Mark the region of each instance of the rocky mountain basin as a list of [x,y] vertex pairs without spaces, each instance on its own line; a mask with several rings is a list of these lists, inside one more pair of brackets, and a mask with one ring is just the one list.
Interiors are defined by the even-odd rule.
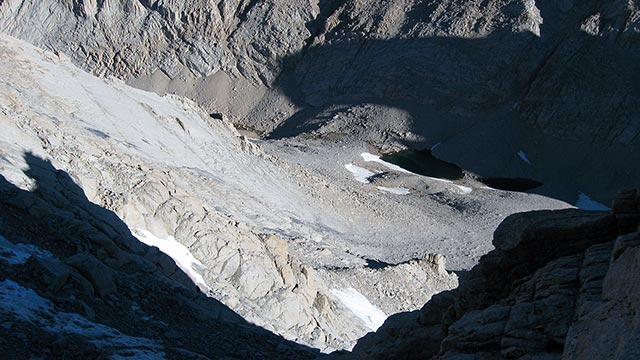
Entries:
[[[353,308],[352,297],[341,295],[345,289],[353,289],[383,321],[388,313],[418,308],[435,293],[457,286],[456,275],[442,271],[445,256],[455,268],[468,267],[491,243],[475,241],[489,236],[493,223],[518,210],[568,206],[563,203],[535,195],[516,194],[440,181],[397,170],[396,186],[411,186],[411,194],[388,194],[391,184],[358,182],[342,163],[353,161],[375,170],[391,166],[354,152],[363,144],[334,155],[334,161],[320,161],[324,156],[296,156],[296,146],[249,140],[223,119],[212,118],[191,101],[173,96],[162,97],[131,88],[116,79],[100,80],[74,67],[65,56],[44,52],[18,40],[2,36],[3,79],[2,102],[3,177],[23,191],[36,191],[38,183],[27,172],[31,156],[50,163],[51,172],[63,171],[73,180],[68,185],[82,188],[82,197],[116,214],[138,240],[171,256],[183,271],[175,274],[172,265],[160,263],[168,276],[187,274],[202,292],[222,302],[249,321],[288,338],[326,351],[351,348],[357,339],[378,326]],[[390,295],[400,290],[388,271],[403,277],[403,301],[390,301]],[[455,218],[482,224],[474,233],[456,225]],[[382,261],[403,270],[367,269],[368,262]],[[64,184],[56,198],[62,208],[74,201],[65,197]],[[403,217],[412,214],[417,225],[408,227]],[[392,210],[404,207],[404,216]],[[497,204],[491,209],[481,204]]]
[[[30,1],[0,0],[0,316],[1,348],[11,358],[392,358],[634,359],[638,354],[634,272],[637,265],[638,191],[617,191],[637,186],[637,73],[637,4],[633,1],[554,2],[541,0],[442,1],[396,0],[380,3],[365,0],[209,1]],[[453,177],[420,171],[434,162],[456,169]]]

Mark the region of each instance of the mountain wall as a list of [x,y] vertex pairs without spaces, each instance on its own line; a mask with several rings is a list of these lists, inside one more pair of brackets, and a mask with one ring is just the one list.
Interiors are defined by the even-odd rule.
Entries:
[[[3,329],[11,329],[17,316],[22,334],[34,338],[34,325],[52,328],[68,325],[69,313],[82,310],[91,328],[108,322],[111,341],[97,351],[87,333],[64,333],[82,338],[89,351],[127,352],[144,351],[178,353],[185,351],[218,355],[209,349],[188,343],[159,323],[148,333],[138,333],[146,313],[165,313],[171,306],[159,309],[127,307],[119,317],[138,316],[131,327],[119,327],[106,314],[120,297],[142,300],[126,277],[130,269],[137,282],[149,271],[161,291],[182,285],[178,297],[154,295],[162,302],[182,304],[196,298],[214,309],[204,320],[218,322],[217,313],[231,314],[220,326],[225,335],[244,328],[269,356],[281,345],[284,357],[312,356],[314,352],[260,331],[258,326],[324,351],[349,348],[389,313],[414,309],[436,293],[456,287],[457,276],[444,270],[443,254],[452,268],[461,271],[461,288],[437,296],[421,310],[393,316],[376,334],[365,337],[348,357],[520,357],[536,354],[544,357],[623,356],[634,354],[633,335],[616,340],[612,329],[634,330],[634,284],[615,280],[635,267],[636,193],[628,193],[613,206],[613,215],[570,210],[512,215],[496,230],[492,251],[468,274],[463,273],[492,248],[488,233],[510,213],[541,208],[566,208],[589,196],[608,205],[618,189],[636,186],[640,156],[638,13],[636,0],[551,1],[543,0],[436,1],[302,0],[203,1],[67,0],[24,1],[0,0],[0,160],[7,230],[3,232],[3,294],[9,303],[24,295],[59,322],[37,319],[14,308],[3,308]],[[373,155],[407,148],[425,149],[466,169],[464,179],[449,182],[400,171]],[[548,197],[491,190],[477,180],[483,177],[528,178],[544,184],[533,191]],[[86,222],[97,229],[79,229],[96,236],[73,237],[68,251],[57,242]],[[76,201],[108,217],[117,229],[73,207]],[[35,227],[26,238],[18,230],[19,219],[11,214],[19,214]],[[61,286],[52,291],[36,281],[43,271]],[[234,341],[221,352],[242,356],[246,348]],[[358,183],[349,169],[371,174]],[[47,234],[51,242],[38,243],[38,234]],[[140,339],[122,339],[123,334],[141,334]],[[117,280],[95,276],[103,270]],[[50,51],[41,51],[11,35]],[[200,296],[194,288],[224,304]]]
[[[114,75],[144,89],[186,95],[213,113],[223,113],[235,123],[279,137],[308,132],[311,124],[332,124],[339,134],[353,133],[379,148],[430,147],[440,142],[437,154],[481,176],[535,177],[546,185],[537,192],[575,203],[580,191],[607,203],[616,195],[612,190],[632,186],[637,172],[625,164],[638,160],[637,143],[640,130],[638,102],[638,10],[635,0],[552,1],[542,0],[443,1],[397,0],[382,3],[364,0],[336,1],[261,1],[54,1],[38,2],[7,0],[0,7],[0,30],[38,45],[68,54],[75,63],[98,74]],[[523,149],[534,162],[534,169],[513,164],[516,152]],[[372,106],[358,122],[346,110],[364,104]],[[406,113],[391,115],[389,109],[402,109]]]

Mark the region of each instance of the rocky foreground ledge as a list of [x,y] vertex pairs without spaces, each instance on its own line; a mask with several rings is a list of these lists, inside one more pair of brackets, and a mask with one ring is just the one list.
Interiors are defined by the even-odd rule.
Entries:
[[621,193],[615,201],[612,212],[589,212],[578,210],[539,211],[515,214],[507,218],[494,233],[495,250],[484,256],[476,267],[461,276],[459,288],[436,295],[421,310],[392,316],[376,333],[371,333],[360,340],[351,354],[342,355],[349,358],[408,359],[634,359],[640,358],[640,317],[637,311],[640,307],[640,231],[639,227],[640,191],[632,190]]

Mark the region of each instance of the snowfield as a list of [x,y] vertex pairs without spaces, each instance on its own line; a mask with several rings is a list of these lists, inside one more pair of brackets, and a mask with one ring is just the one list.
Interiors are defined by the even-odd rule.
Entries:
[[383,324],[387,317],[387,315],[381,310],[369,302],[369,300],[356,290],[352,288],[348,288],[344,289],[332,289],[331,291],[338,299],[342,303],[350,310],[352,311],[354,315],[364,322],[364,323],[371,331],[375,331]]
[[593,200],[587,195],[582,192],[578,192],[578,200],[574,206],[580,209],[594,211],[607,211],[611,209],[603,204]]
[[200,261],[196,259],[188,248],[182,244],[176,241],[174,237],[170,236],[166,239],[161,239],[155,236],[150,232],[144,229],[133,229],[132,234],[143,243],[150,246],[154,246],[174,260],[180,269],[184,271],[195,284],[205,293],[211,289],[206,283],[200,272],[207,269]]

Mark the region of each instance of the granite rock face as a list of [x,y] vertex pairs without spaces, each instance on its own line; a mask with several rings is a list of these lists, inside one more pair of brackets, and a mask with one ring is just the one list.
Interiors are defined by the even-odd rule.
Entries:
[[196,1],[192,2],[172,1],[114,1],[76,0],[70,1],[53,1],[47,4],[24,1],[4,1],[2,5],[3,31],[22,37],[35,44],[70,54],[74,61],[99,74],[115,75],[126,78],[149,73],[158,69],[173,79],[183,68],[200,77],[205,77],[222,70],[232,74],[241,75],[253,81],[270,83],[278,74],[278,63],[282,57],[300,50],[310,34],[303,24],[312,20],[318,13],[317,5],[309,1],[278,2],[274,1]]
[[137,357],[151,358],[202,359],[226,357],[261,359],[267,357],[298,359],[318,357],[318,352],[287,340],[246,321],[227,306],[199,291],[172,259],[163,254],[150,257],[146,255],[158,249],[140,244],[113,212],[89,202],[81,188],[63,171],[55,169],[51,163],[29,153],[25,159],[29,167],[25,169],[38,186],[32,192],[21,189],[0,176],[0,222],[2,229],[0,240],[0,344],[4,358],[25,359],[36,357],[60,358]]
[[354,358],[431,358],[454,359],[480,358],[485,359],[582,359],[634,358],[640,350],[637,340],[637,314],[630,309],[635,308],[638,259],[637,254],[640,244],[637,219],[632,223],[628,218],[637,216],[639,200],[636,190],[622,193],[616,202],[630,205],[612,213],[588,213],[575,210],[523,213],[508,217],[495,232],[494,243],[496,249],[482,258],[478,265],[462,278],[458,289],[436,295],[418,312],[400,314],[392,317],[374,334],[362,338],[350,356]]
[[[154,297],[165,306],[156,313],[192,300],[194,285],[250,321],[293,340],[327,350],[348,347],[370,328],[331,293],[331,286],[355,286],[389,312],[414,308],[418,300],[455,286],[456,277],[446,272],[438,256],[425,257],[424,244],[446,250],[468,262],[488,246],[481,237],[488,225],[515,208],[516,196],[453,184],[435,184],[411,177],[412,191],[429,200],[428,239],[415,237],[415,229],[388,228],[371,220],[404,220],[398,209],[419,215],[417,200],[380,200],[369,190],[332,182],[292,164],[317,150],[315,140],[336,153],[348,143],[360,154],[369,146],[389,152],[409,147],[434,149],[435,154],[479,176],[527,177],[545,183],[538,192],[575,204],[586,194],[606,203],[617,189],[636,185],[638,160],[640,51],[638,47],[639,11],[635,1],[427,0],[320,0],[156,1],[114,0],[32,1],[0,0],[0,30],[54,52],[45,54],[1,34],[1,166],[9,191],[2,205],[27,217],[56,220],[54,241],[65,241],[67,233],[82,235],[64,246],[50,246],[62,262],[43,255],[29,258],[24,267],[35,275],[25,279],[9,258],[0,260],[3,272],[5,294],[37,292],[59,307],[108,322],[94,302],[116,303],[122,287],[122,273],[152,271],[163,285],[152,281],[144,294],[184,287],[184,297]],[[574,211],[530,213],[509,217],[495,233],[494,249],[462,280],[460,289],[435,296],[422,310],[394,315],[377,334],[364,337],[352,356],[460,358],[634,356],[635,296],[620,277],[632,277],[637,253],[638,193],[630,190],[613,203],[613,214]],[[232,123],[284,141],[293,162],[265,154],[258,145],[236,131]],[[183,268],[157,248],[142,246],[136,239],[175,241],[197,259]],[[196,346],[182,346],[183,336],[162,326],[161,319],[146,337],[170,339],[174,351],[185,356],[191,351],[221,355]],[[409,261],[381,270],[365,269],[367,252]],[[81,209],[67,214],[77,198],[111,210],[95,221]],[[97,80],[73,67],[67,60],[102,77],[114,76],[140,88],[171,95],[162,99],[130,88],[116,79]],[[51,296],[67,286],[76,289],[69,295],[90,297],[64,308],[62,300]],[[484,227],[463,231],[449,220],[472,218]],[[22,255],[32,238],[2,244]],[[268,337],[260,356],[271,356],[281,340]],[[215,302],[214,315],[188,311],[196,320],[231,311]],[[308,356],[308,351],[284,342],[286,356]],[[243,344],[231,343],[223,352],[243,358]],[[385,170],[381,185],[407,180]],[[372,286],[399,275],[408,285]],[[29,173],[28,159],[51,170]],[[537,200],[531,207],[567,205]],[[74,341],[73,337],[61,339],[56,352]],[[395,304],[396,293],[412,301]],[[67,193],[77,184],[85,195]],[[418,278],[428,285],[413,292]],[[143,322],[121,331],[135,333]],[[343,156],[338,167],[356,160]],[[616,329],[630,330],[615,340]],[[11,329],[12,320],[3,321],[2,328]],[[98,350],[87,345],[88,357]],[[596,336],[600,325],[607,336]]]
[[637,313],[638,299],[637,293],[638,285],[636,278],[639,265],[638,261],[639,233],[636,232],[619,237],[614,244],[614,248],[611,265],[603,280],[601,296],[595,301],[578,314],[577,320],[572,324],[567,335],[564,358],[569,359],[592,358],[608,358],[631,359],[638,357],[640,353],[638,342],[638,317]]

